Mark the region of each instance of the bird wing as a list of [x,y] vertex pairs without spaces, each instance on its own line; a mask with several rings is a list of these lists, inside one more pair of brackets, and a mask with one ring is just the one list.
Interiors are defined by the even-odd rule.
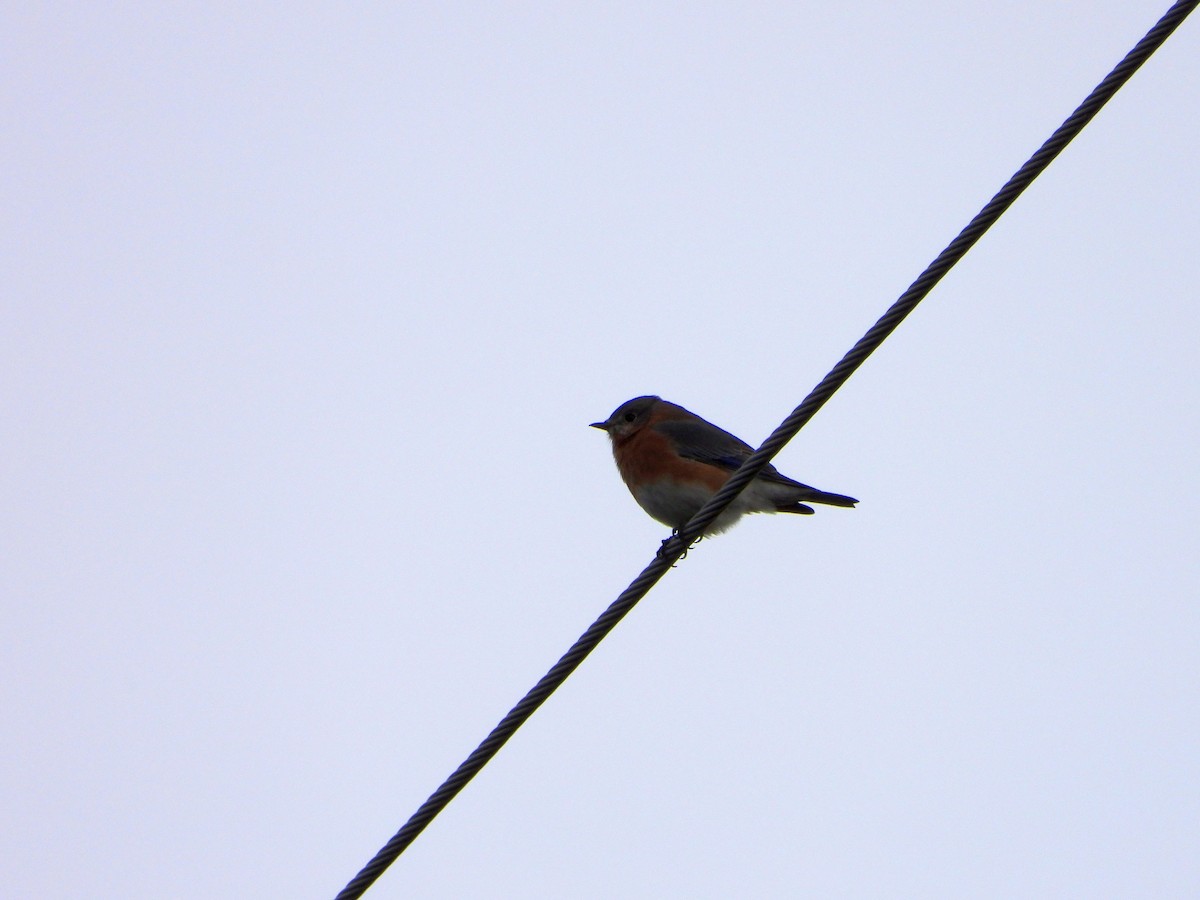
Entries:
[[[753,453],[754,449],[742,440],[707,421],[697,417],[693,420],[669,420],[656,423],[652,426],[670,440],[679,454],[686,458],[734,471]],[[772,465],[768,464],[757,477],[773,482],[811,490],[810,486],[802,484],[783,475]]]

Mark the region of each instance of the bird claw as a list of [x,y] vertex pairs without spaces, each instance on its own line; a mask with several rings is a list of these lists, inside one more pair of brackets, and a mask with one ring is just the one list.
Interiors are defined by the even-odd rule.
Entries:
[[[677,537],[679,533],[678,529],[673,528],[670,536],[662,541],[660,547],[655,555],[660,558],[665,555],[665,551],[667,544]],[[672,569],[680,561],[686,558],[690,550],[703,540],[703,535],[700,535],[691,542],[684,550],[675,564],[672,564]]]
[[665,555],[666,547],[675,536],[675,531],[673,530],[671,536],[662,540],[660,547],[656,552],[656,557],[661,558]]

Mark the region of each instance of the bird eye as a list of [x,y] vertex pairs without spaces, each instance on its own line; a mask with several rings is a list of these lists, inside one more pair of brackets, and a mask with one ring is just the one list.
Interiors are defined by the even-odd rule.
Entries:
[[625,421],[630,423],[634,421],[636,417],[632,412],[625,414],[624,419]]

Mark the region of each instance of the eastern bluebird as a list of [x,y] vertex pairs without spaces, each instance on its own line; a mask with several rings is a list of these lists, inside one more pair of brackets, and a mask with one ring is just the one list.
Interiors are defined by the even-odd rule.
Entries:
[[[735,436],[675,404],[654,396],[641,396],[623,403],[604,421],[590,424],[604,431],[610,436],[615,460],[622,477],[638,504],[652,517],[678,531],[753,452],[753,448]],[[811,514],[815,512],[805,501],[852,508],[858,501],[845,495],[824,492],[784,476],[769,464],[709,526],[704,534],[715,534],[731,528],[742,515],[753,512]]]

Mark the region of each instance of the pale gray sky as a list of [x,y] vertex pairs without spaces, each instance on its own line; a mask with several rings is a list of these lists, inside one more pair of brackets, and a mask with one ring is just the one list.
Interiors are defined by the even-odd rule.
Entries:
[[[334,895],[644,565],[664,535],[621,486],[605,437],[587,426],[633,395],[655,392],[759,443],[1166,9],[1167,0],[1078,3],[433,4],[9,4],[0,14],[0,82],[3,86],[0,577],[4,600],[0,866],[9,897],[326,897]],[[700,547],[651,594],[367,895],[373,897],[1182,897],[1200,894],[1200,516],[1197,512],[1200,26],[1193,16],[780,457],[783,472],[861,499],[859,509],[751,519]]]

